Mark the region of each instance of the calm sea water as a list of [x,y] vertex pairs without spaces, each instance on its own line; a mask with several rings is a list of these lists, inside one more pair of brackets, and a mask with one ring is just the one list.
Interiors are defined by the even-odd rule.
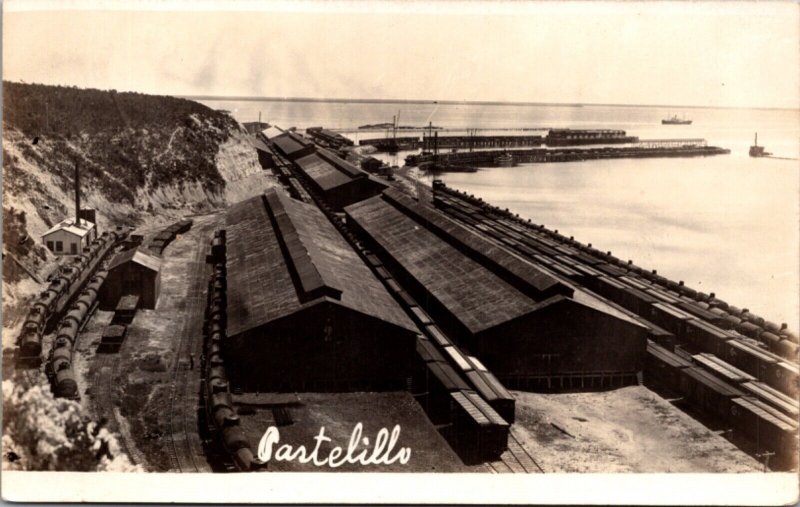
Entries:
[[[322,126],[353,129],[360,125],[387,122],[399,111],[402,125],[434,125],[455,129],[542,128],[555,127],[623,129],[643,139],[704,138],[713,145],[732,149],[731,155],[691,159],[606,160],[556,164],[527,164],[511,168],[485,168],[476,173],[455,173],[442,175],[446,183],[577,239],[675,279],[705,292],[715,292],[720,298],[798,330],[800,300],[800,175],[798,160],[752,159],[747,154],[756,130],[760,143],[777,156],[797,158],[800,151],[800,112],[793,110],[695,109],[678,110],[653,107],[580,106],[501,106],[205,101],[211,107],[230,110],[239,121],[256,121],[261,110],[263,120],[284,127]],[[674,113],[693,119],[691,126],[662,126],[659,120]],[[406,153],[381,156],[388,162],[401,165]],[[362,133],[351,136],[378,137],[386,134]]]

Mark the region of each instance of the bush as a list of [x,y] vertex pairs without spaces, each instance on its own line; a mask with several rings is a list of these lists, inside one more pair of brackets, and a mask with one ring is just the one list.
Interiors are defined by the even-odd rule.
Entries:
[[21,383],[6,380],[2,382],[3,396],[3,448],[5,469],[45,471],[114,471],[121,472],[142,471],[141,467],[132,465],[125,454],[121,450],[117,437],[100,424],[89,420],[83,413],[80,404],[74,401],[52,397],[50,390],[39,385],[27,386]]

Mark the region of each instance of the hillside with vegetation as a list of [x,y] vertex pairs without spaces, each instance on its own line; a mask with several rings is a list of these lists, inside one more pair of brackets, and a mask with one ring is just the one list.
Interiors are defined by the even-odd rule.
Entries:
[[41,246],[41,234],[54,224],[74,214],[74,167],[80,166],[82,207],[97,209],[99,231],[112,229],[118,225],[140,226],[159,223],[226,205],[268,185],[244,128],[225,112],[214,110],[194,101],[172,97],[69,87],[3,82],[3,129],[4,309],[13,309],[17,282],[31,283],[30,273],[45,275],[54,258]]

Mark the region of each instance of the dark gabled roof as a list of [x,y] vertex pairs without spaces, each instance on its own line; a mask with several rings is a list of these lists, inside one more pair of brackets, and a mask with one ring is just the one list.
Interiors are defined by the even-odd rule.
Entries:
[[491,270],[529,296],[539,300],[558,294],[570,296],[573,292],[572,288],[564,284],[537,265],[527,262],[505,249],[491,242],[447,217],[434,208],[420,204],[406,194],[395,189],[387,189],[384,193],[385,199],[422,224],[428,229],[452,243],[458,244],[458,248],[487,266],[491,266]]
[[160,271],[162,261],[160,258],[148,253],[137,247],[133,249],[122,252],[116,255],[108,266],[109,271],[127,262],[133,262],[146,268],[156,272]]
[[301,151],[307,148],[310,144],[301,137],[291,132],[288,132],[271,139],[280,152],[289,157],[294,153]]
[[250,141],[254,148],[257,150],[270,153],[271,155],[272,151],[266,143],[257,136],[250,136]]
[[362,228],[435,298],[472,332],[476,333],[509,321],[533,311],[536,302],[500,278],[478,262],[470,258],[381,197],[378,196],[345,208],[346,213]]
[[350,176],[340,171],[334,166],[316,154],[311,154],[296,160],[297,166],[315,182],[323,191],[327,191],[337,187],[351,183],[354,180]]
[[416,329],[395,301],[319,209],[314,206],[300,202],[271,189],[267,194],[235,204],[227,211],[228,334],[232,336],[267,323],[323,301],[328,301],[410,330]]

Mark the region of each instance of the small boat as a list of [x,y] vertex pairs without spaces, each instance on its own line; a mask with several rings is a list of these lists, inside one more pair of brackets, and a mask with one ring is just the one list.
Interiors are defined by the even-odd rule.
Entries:
[[692,119],[679,118],[676,114],[671,117],[666,119],[662,119],[662,124],[667,125],[692,125]]
[[513,167],[515,164],[515,162],[512,154],[508,152],[505,152],[495,157],[495,162],[498,167]]
[[765,151],[765,147],[761,146],[758,146],[757,141],[757,134],[756,132],[755,137],[754,145],[751,146],[749,150],[749,157],[767,157],[773,154]]

